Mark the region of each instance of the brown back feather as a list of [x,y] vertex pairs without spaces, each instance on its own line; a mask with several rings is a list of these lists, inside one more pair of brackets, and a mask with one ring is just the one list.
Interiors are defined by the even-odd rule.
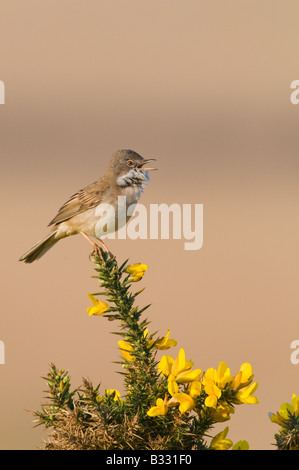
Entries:
[[102,200],[104,194],[109,187],[104,177],[99,180],[91,184],[80,190],[69,198],[62,206],[53,220],[49,224],[48,226],[60,223],[69,219],[78,214],[98,205]]

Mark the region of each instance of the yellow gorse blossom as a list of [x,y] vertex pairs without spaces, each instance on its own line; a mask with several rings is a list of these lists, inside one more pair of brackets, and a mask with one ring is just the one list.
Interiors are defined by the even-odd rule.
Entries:
[[[252,395],[257,387],[257,383],[251,383],[253,377],[251,364],[246,363],[242,364],[238,373],[234,377],[231,373],[225,362],[220,362],[218,369],[209,368],[201,379],[201,369],[192,370],[193,362],[185,360],[185,351],[181,348],[176,359],[168,355],[163,355],[158,365],[159,374],[168,378],[168,392],[171,398],[167,399],[157,402],[156,406],[150,409],[150,416],[155,416],[159,414],[166,414],[169,406],[178,406],[181,413],[183,414],[194,409],[198,413],[202,413],[200,402],[196,401],[203,391],[206,395],[204,405],[210,409],[210,415],[214,422],[223,422],[230,419],[230,415],[235,412],[234,407],[226,401],[226,394],[228,390],[229,401],[236,404],[249,403],[258,403],[258,399]],[[225,449],[229,448],[234,444],[229,439],[225,439],[229,428],[225,428],[223,432],[218,434],[213,440],[211,446],[216,449]],[[240,441],[235,447],[235,449],[246,448],[245,441]],[[295,407],[297,411],[297,402],[294,398]],[[183,390],[180,390],[180,384],[184,385]]]
[[185,351],[181,348],[177,357],[175,360],[170,356],[163,356],[160,361],[158,365],[159,372],[164,375],[167,376],[169,381],[175,381],[178,383],[189,383],[193,381],[198,380],[201,374],[201,369],[190,370],[193,365],[193,361],[185,361]]
[[[161,399],[156,401],[156,406],[151,408],[148,412],[149,416],[156,416],[159,414],[166,414],[169,406],[179,406],[179,410],[182,414],[192,410],[196,406],[195,398],[201,394],[201,384],[199,380],[202,369],[190,370],[193,365],[193,361],[186,361],[184,349],[180,349],[179,353],[176,359],[174,359],[170,356],[167,355],[162,357],[158,365],[158,369],[160,374],[168,377],[168,391],[171,396],[171,398],[167,400],[167,395],[164,400]],[[179,392],[179,384],[189,384],[185,392]],[[168,340],[169,333],[166,338],[166,343]]]
[[169,348],[177,345],[177,341],[176,341],[173,339],[169,339],[170,332],[169,328],[165,337],[157,338],[159,339],[155,341],[155,347],[160,350],[165,350],[169,349]]
[[192,397],[188,394],[183,392],[178,392],[180,393],[174,393],[173,397],[179,404],[179,410],[182,414],[188,411],[191,411],[195,406],[195,402]]
[[222,361],[219,365],[218,369],[210,368],[205,372],[203,383],[205,384],[209,384],[211,383],[216,385],[219,389],[223,389],[229,383],[233,381],[233,377],[230,373],[230,369],[227,367],[226,363]]
[[113,400],[116,401],[120,399],[120,392],[118,390],[114,389],[106,389],[105,393],[108,395],[110,395],[114,394]]
[[119,340],[118,343],[120,350],[121,353],[126,360],[130,362],[134,361],[136,359],[130,353],[130,351],[133,351],[133,347],[130,344],[123,340]]
[[249,445],[247,441],[245,440],[240,440],[235,444],[233,445],[232,450],[249,450]]
[[230,369],[227,367],[226,363],[222,361],[219,365],[218,370],[214,369],[215,368],[210,368],[206,371],[204,375],[203,384],[205,388],[205,392],[206,392],[208,396],[205,401],[205,405],[209,407],[216,407],[218,399],[220,398],[222,392],[220,391],[223,389],[230,383],[233,381],[233,377],[230,373]]
[[89,312],[89,316],[96,315],[94,316],[99,316],[104,314],[109,308],[108,304],[102,301],[96,299],[92,294],[88,293],[88,295],[94,306],[92,307],[88,307],[87,310],[88,314]]
[[221,396],[221,391],[216,385],[212,383],[209,383],[205,385],[205,391],[208,395],[205,400],[205,405],[208,407],[216,407],[218,400]]
[[168,411],[167,398],[166,396],[165,399],[159,398],[156,401],[156,406],[154,406],[148,411],[147,412],[148,416],[162,416],[166,415],[167,411]]
[[223,431],[219,433],[213,438],[211,442],[210,447],[216,450],[226,450],[233,446],[233,442],[229,439],[226,439],[229,429],[227,426]]
[[129,282],[136,282],[140,281],[148,267],[146,264],[139,263],[135,263],[135,264],[128,265],[125,271],[128,274],[130,274],[130,277],[128,279]]
[[196,381],[191,382],[188,387],[188,391],[189,395],[193,398],[195,398],[200,395],[202,390],[202,386],[200,381],[196,380]]
[[165,376],[169,376],[170,373],[174,362],[174,360],[171,356],[167,355],[163,355],[161,359],[158,364],[158,369],[160,374]]
[[[150,347],[154,345],[154,347],[160,350],[165,350],[169,349],[169,348],[177,345],[177,341],[173,339],[169,339],[170,332],[169,328],[166,335],[166,336],[156,339],[158,340],[153,340],[151,335],[149,338],[148,343],[148,347]],[[147,338],[148,336],[148,329],[145,329],[144,333],[144,337]]]
[[213,407],[212,410],[212,414],[211,412],[212,417],[215,422],[222,422],[226,421],[230,419],[230,415],[235,413],[235,409],[229,404],[226,402],[221,402],[223,403],[217,405],[215,409]]
[[221,361],[219,365],[218,369],[210,368],[205,372],[203,382],[206,394],[208,395],[205,400],[205,405],[208,407],[216,407],[223,390],[228,389],[233,389],[237,392],[234,399],[235,403],[252,403],[250,404],[258,403],[258,399],[252,395],[256,389],[258,385],[256,382],[250,385],[253,377],[251,364],[247,363],[242,364],[240,370],[236,376],[232,376],[225,362]]
[[279,413],[284,419],[288,419],[289,417],[289,413],[295,415],[293,416],[298,417],[299,415],[299,394],[297,398],[296,394],[293,394],[292,397],[292,404],[288,403],[285,403],[281,405]]
[[292,396],[292,404],[294,411],[295,416],[298,417],[299,415],[299,394],[298,397],[294,394]]
[[164,415],[167,413],[169,407],[174,406],[179,406],[179,411],[183,414],[195,408],[195,402],[191,395],[183,392],[178,392],[178,385],[174,382],[170,382],[168,388],[170,395],[171,393],[171,398],[168,399],[167,394],[163,401],[160,397],[156,402],[156,406],[152,407],[147,413],[149,416],[153,416]]
[[292,394],[292,403],[284,403],[280,406],[280,410],[276,414],[270,413],[269,414],[270,418],[273,423],[279,424],[283,428],[286,423],[287,420],[289,420],[291,415],[295,416],[297,419],[299,416],[299,394],[297,398],[296,394]]
[[252,366],[248,363],[243,363],[240,368],[240,370],[236,376],[234,378],[232,386],[233,388],[237,389],[238,387],[248,385],[251,381],[253,377]]
[[257,382],[254,382],[254,383],[243,388],[238,391],[235,398],[241,403],[253,404],[257,404],[258,400],[255,396],[251,395],[254,393],[258,386]]

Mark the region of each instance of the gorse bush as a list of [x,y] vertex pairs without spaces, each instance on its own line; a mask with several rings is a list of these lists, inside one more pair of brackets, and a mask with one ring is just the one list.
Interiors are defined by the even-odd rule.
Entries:
[[299,397],[294,394],[292,396],[292,403],[283,403],[280,408],[279,412],[275,413],[269,413],[269,416],[272,422],[278,424],[280,428],[279,432],[275,434],[275,441],[276,445],[279,450],[299,450]]
[[[95,268],[102,291],[92,294],[88,294],[92,305],[86,309],[89,315],[101,316],[118,323],[119,329],[113,333],[119,335],[120,364],[124,382],[124,397],[115,389],[101,390],[100,385],[94,386],[88,379],[83,379],[82,386],[72,391],[69,374],[52,364],[46,379],[48,390],[48,403],[34,413],[37,423],[51,430],[45,448],[51,450],[164,450],[249,449],[248,443],[241,440],[234,444],[227,436],[229,430],[227,426],[213,437],[212,431],[215,424],[228,421],[235,412],[237,406],[244,404],[255,404],[259,401],[254,395],[258,384],[253,381],[252,366],[248,363],[241,364],[240,369],[233,375],[225,363],[221,361],[218,367],[203,371],[186,358],[184,349],[180,348],[177,357],[160,353],[178,344],[170,336],[170,330],[162,337],[149,331],[149,321],[142,316],[149,306],[141,308],[135,305],[136,299],[143,290],[132,293],[131,284],[141,280],[148,267],[140,263],[127,265],[127,261],[119,267],[115,259],[103,251],[101,256],[94,257]],[[298,399],[293,411],[287,416],[280,414],[276,418],[283,427],[276,441],[278,448],[289,432],[288,427],[298,429]],[[296,439],[292,438],[291,448],[298,447],[298,430]]]

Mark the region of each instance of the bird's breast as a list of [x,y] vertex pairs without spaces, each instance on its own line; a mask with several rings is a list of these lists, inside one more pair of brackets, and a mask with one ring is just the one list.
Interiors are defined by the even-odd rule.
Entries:
[[134,211],[134,207],[137,203],[142,193],[142,188],[135,186],[120,187],[117,192],[109,193],[97,206],[80,213],[65,221],[57,225],[57,238],[63,238],[80,232],[84,232],[88,235],[100,238],[107,234],[112,233],[120,229],[128,222]]
[[136,186],[128,186],[123,188],[122,188],[120,192],[119,193],[119,197],[124,198],[125,198],[125,202],[127,208],[128,207],[133,204],[137,203],[140,197],[143,190],[144,189]]

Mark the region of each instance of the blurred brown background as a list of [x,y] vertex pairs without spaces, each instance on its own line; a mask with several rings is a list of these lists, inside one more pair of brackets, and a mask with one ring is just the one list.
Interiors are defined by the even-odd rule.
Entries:
[[169,354],[176,356],[180,346],[185,349],[187,358],[204,370],[224,360],[235,375],[242,362],[251,362],[258,384],[259,405],[241,405],[229,423],[229,437],[235,442],[240,439],[247,439],[251,449],[272,449],[277,426],[270,423],[267,414],[299,392],[299,367],[290,362],[290,343],[299,337],[298,319],[299,229],[298,211],[299,141],[299,107],[290,103],[290,82],[298,78],[299,5],[296,0],[275,1],[151,0],[70,1],[64,0],[2,0],[0,19],[0,78],[6,86],[6,104],[0,106],[1,133],[1,300],[0,339],[5,343],[6,363],[0,366],[0,449],[37,449],[46,435],[41,428],[34,428],[29,410],[38,409],[44,400],[44,377],[51,362],[69,371],[75,388],[83,376],[104,387],[122,389],[122,378],[118,373],[117,337],[109,333],[117,326],[99,317],[89,318],[86,309],[90,304],[87,293],[98,289],[89,260],[90,247],[82,237],[73,237],[58,244],[41,260],[31,265],[20,264],[17,259],[46,233],[48,223],[71,194],[101,176],[112,152],[120,148],[132,148],[146,157],[158,157],[158,168],[140,201],[148,207],[150,203],[204,204],[204,245],[200,251],[183,251],[183,240],[111,240],[108,245],[120,261],[145,262],[150,266],[142,282],[147,288],[139,298],[139,305],[153,304],[147,313],[152,329],[164,334],[169,327],[178,344]]

